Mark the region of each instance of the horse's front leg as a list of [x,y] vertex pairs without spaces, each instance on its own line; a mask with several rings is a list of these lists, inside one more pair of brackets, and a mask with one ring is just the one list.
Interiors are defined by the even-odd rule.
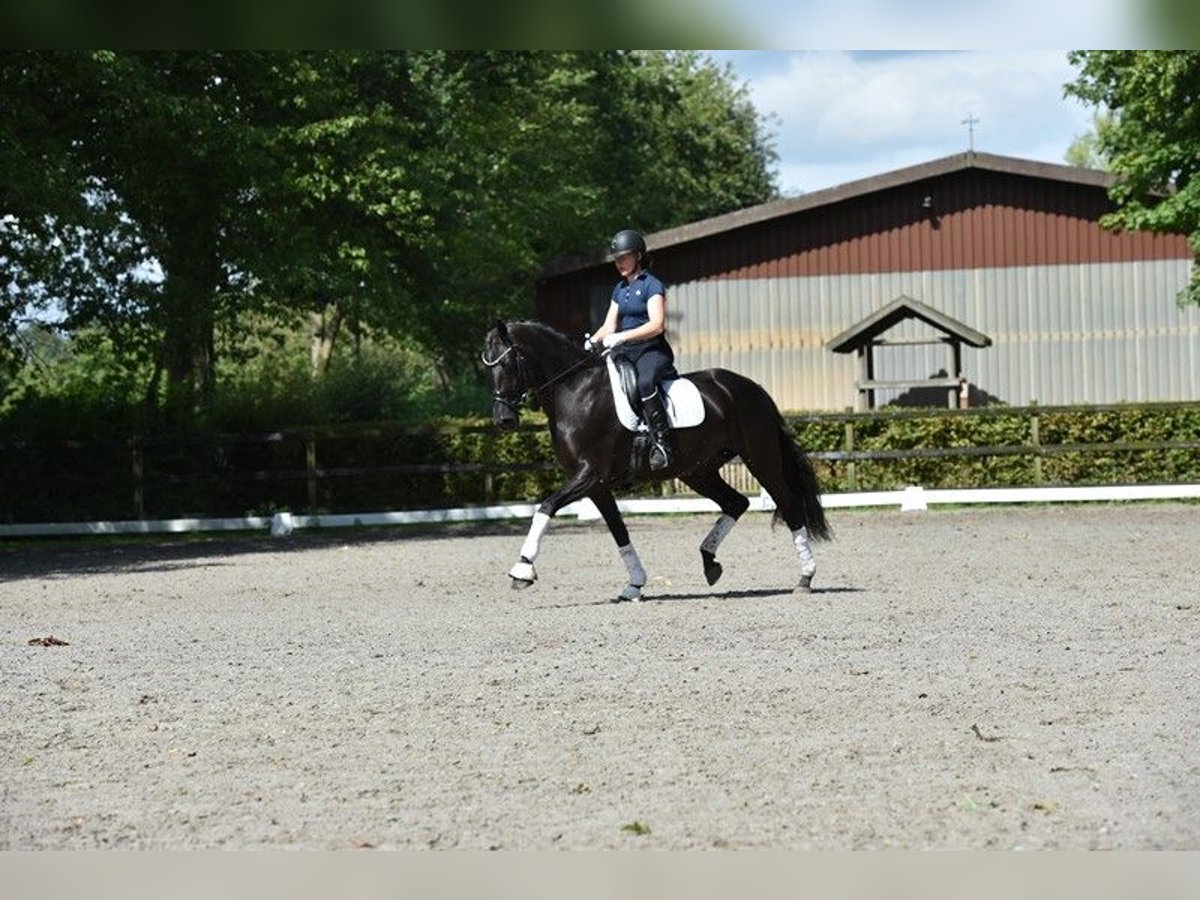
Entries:
[[599,478],[591,469],[584,467],[558,490],[545,499],[534,514],[528,534],[521,548],[519,560],[508,573],[514,589],[522,589],[531,585],[537,577],[533,564],[539,553],[542,539],[553,515],[562,507],[588,494],[599,482]]
[[628,581],[613,602],[631,601],[636,603],[642,599],[641,589],[647,582],[647,576],[639,557],[630,540],[628,532],[613,495],[607,487],[599,486],[588,495],[602,515],[618,548],[619,553],[627,571]]

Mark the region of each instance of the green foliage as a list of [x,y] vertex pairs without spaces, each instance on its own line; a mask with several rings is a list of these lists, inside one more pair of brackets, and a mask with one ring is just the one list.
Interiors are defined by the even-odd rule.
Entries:
[[23,329],[19,336],[28,361],[5,383],[0,399],[0,433],[12,439],[51,440],[74,440],[113,435],[125,437],[142,429],[142,393],[148,374],[144,367],[124,365],[111,340],[101,331],[87,330],[68,343],[51,329],[37,326]]
[[219,389],[211,420],[211,429],[224,432],[283,431],[307,426],[384,421],[407,422],[411,427],[449,415],[460,415],[487,408],[490,395],[471,368],[439,382],[433,363],[416,344],[372,332],[354,337],[345,352],[335,357],[327,371],[316,377],[303,355],[307,351],[305,335],[296,330],[266,328],[254,334],[242,334],[224,343],[225,362],[218,370]]
[[776,193],[769,170],[778,157],[745,87],[734,80],[730,67],[721,68],[697,53],[658,53],[601,56],[612,61],[608,71],[598,66],[595,87],[606,95],[595,103],[600,117],[591,139],[605,187],[605,235],[625,226],[651,231],[701,219],[772,199]]
[[[1165,408],[1129,406],[1065,414],[1049,412],[1043,417],[1041,432],[1043,442],[1065,445],[1094,445],[1165,442],[1172,441],[1200,442],[1200,409],[1193,406]],[[1200,480],[1200,448],[1123,450],[1095,453],[1066,453],[1048,457],[1045,461],[1046,479],[1052,482],[1103,484],[1133,482],[1186,482]]]
[[[470,367],[439,379],[433,362],[415,344],[375,334],[359,335],[322,377],[314,377],[303,354],[307,352],[306,337],[299,329],[285,330],[264,323],[260,328],[223,336],[217,382],[221,389],[205,423],[208,433],[261,433],[346,423],[393,421],[414,425],[488,409],[491,395]],[[46,327],[29,327],[19,334],[28,361],[0,383],[0,435],[11,440],[52,440],[123,439],[159,432],[146,412],[146,391],[153,378],[148,364],[129,369],[105,333],[90,330],[68,340]]]
[[1102,148],[1111,138],[1108,134],[1115,126],[1115,120],[1111,113],[1105,110],[1098,110],[1093,113],[1091,130],[1076,136],[1065,152],[1064,159],[1070,165],[1104,171],[1108,171],[1110,163],[1106,152]]
[[[1101,221],[1108,228],[1191,235],[1192,249],[1200,256],[1200,149],[1200,105],[1196,91],[1200,85],[1200,51],[1125,51],[1073,51],[1068,58],[1081,72],[1076,80],[1066,85],[1066,92],[1112,113],[1112,126],[1097,132],[1096,147],[1118,179],[1109,194],[1119,208]],[[1181,302],[1200,304],[1200,266],[1195,266],[1190,282],[1180,296]]]
[[[916,483],[927,487],[991,486],[1032,483],[1033,477],[1030,459],[1012,456],[938,458],[931,453],[940,449],[1022,445],[1028,440],[1028,417],[1015,409],[1010,415],[947,415],[941,412],[924,415],[891,412],[816,420],[817,427],[826,433],[815,432],[805,419],[794,430],[801,447],[824,450],[846,450],[845,430],[848,423],[854,428],[853,447],[854,452],[891,454],[897,451],[914,451],[912,458],[839,460],[826,464],[822,480],[824,490],[889,490]],[[828,431],[835,422],[836,435]]]

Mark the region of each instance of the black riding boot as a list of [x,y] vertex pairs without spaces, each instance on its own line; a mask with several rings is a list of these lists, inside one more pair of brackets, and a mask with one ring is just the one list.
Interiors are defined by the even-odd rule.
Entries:
[[652,447],[649,460],[651,470],[660,470],[669,468],[673,463],[672,430],[660,390],[650,397],[642,400],[643,415],[650,432]]

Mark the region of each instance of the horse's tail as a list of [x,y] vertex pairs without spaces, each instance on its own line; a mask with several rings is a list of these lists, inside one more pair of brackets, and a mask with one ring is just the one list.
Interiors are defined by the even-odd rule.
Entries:
[[[783,473],[789,487],[800,502],[810,538],[816,540],[828,540],[832,538],[832,532],[821,503],[818,478],[807,455],[801,449],[785,424],[781,419],[778,436]],[[777,505],[772,524],[778,523],[783,517]]]

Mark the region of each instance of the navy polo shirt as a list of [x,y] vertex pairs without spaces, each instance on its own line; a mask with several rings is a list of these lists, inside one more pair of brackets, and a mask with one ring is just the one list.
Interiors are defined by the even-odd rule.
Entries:
[[618,305],[618,330],[623,331],[639,327],[649,321],[648,302],[651,297],[657,294],[665,295],[666,290],[664,284],[656,276],[643,269],[631,282],[621,279],[614,288],[611,300]]

